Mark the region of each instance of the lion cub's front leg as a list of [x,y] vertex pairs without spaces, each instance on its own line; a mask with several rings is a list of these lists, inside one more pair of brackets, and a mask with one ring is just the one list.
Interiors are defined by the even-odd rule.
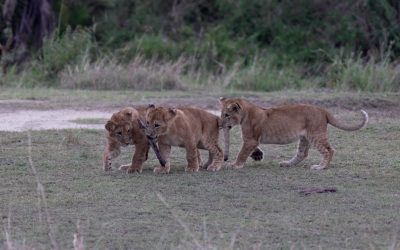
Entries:
[[121,170],[126,170],[127,173],[132,173],[136,172],[141,173],[142,171],[142,167],[143,163],[147,160],[148,156],[149,149],[149,145],[146,141],[145,143],[137,144],[135,146],[135,152],[132,159],[132,163],[130,164],[122,165],[118,168]]
[[116,158],[120,153],[120,143],[110,137],[108,137],[106,146],[103,152],[103,169],[106,171],[111,170],[112,166],[112,159]]
[[246,141],[244,142],[240,151],[235,162],[236,163],[233,163],[229,164],[230,167],[238,169],[243,168],[245,162],[250,155],[256,148],[259,144],[258,141],[254,140],[250,140],[252,141]]

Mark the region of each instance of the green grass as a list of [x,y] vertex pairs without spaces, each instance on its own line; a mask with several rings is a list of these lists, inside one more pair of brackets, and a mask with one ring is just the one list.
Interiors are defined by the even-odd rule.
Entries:
[[12,107],[17,108],[36,108],[40,109],[61,108],[80,108],[84,107],[103,108],[120,108],[124,106],[141,104],[146,105],[151,102],[158,103],[166,102],[192,104],[200,103],[211,108],[217,109],[218,97],[223,96],[241,96],[254,99],[258,101],[278,104],[278,103],[306,101],[328,107],[333,106],[339,106],[349,108],[353,108],[354,104],[361,105],[368,105],[372,107],[384,108],[384,105],[396,105],[400,97],[400,93],[384,92],[373,93],[340,91],[324,89],[290,90],[267,92],[243,91],[216,89],[212,91],[203,90],[183,91],[162,91],[164,92],[151,91],[117,90],[109,91],[87,90],[72,90],[52,88],[18,88],[0,87],[0,101],[13,100],[19,100],[30,101],[27,103],[11,103]]
[[71,122],[79,124],[105,124],[107,121],[107,119],[98,119],[94,118],[92,119],[86,118],[88,119],[78,119],[72,120],[69,122]]
[[[104,131],[88,130],[51,130],[31,133],[32,161],[40,181],[44,186],[51,227],[54,239],[61,249],[71,249],[78,219],[85,247],[89,249],[131,248],[140,249],[191,249],[195,247],[225,249],[317,249],[399,249],[400,203],[400,160],[399,151],[400,121],[396,115],[386,114],[386,106],[378,109],[369,105],[370,121],[366,129],[355,132],[347,132],[329,127],[330,141],[336,152],[330,169],[317,172],[309,170],[309,166],[319,162],[321,155],[314,149],[301,166],[290,168],[279,168],[279,161],[290,158],[296,149],[296,145],[262,145],[266,158],[260,162],[248,161],[242,170],[225,169],[215,173],[204,171],[193,174],[185,173],[185,151],[173,147],[171,175],[155,175],[151,170],[157,162],[153,153],[145,164],[144,173],[131,175],[115,170],[105,173],[101,168],[101,155],[105,142]],[[9,234],[14,245],[46,249],[51,248],[46,210],[43,200],[39,203],[36,180],[29,162],[28,132],[18,133],[0,132],[0,183],[1,191],[0,214],[3,224],[3,231],[0,235],[0,246],[6,246],[5,231]],[[344,94],[342,98],[334,93],[313,94],[282,92],[254,98],[260,101],[281,101],[284,93],[288,100],[308,100],[313,98],[325,106],[347,98],[349,105],[356,100],[375,104],[382,100],[390,100],[398,107],[395,94]],[[302,195],[298,191],[309,186],[333,186],[337,188],[337,193]],[[344,121],[353,122],[360,118],[357,113],[335,107],[331,110]],[[235,128],[232,135],[231,160],[237,153],[241,144],[239,129]],[[115,160],[115,164],[129,163],[132,149],[124,148],[122,155]],[[92,99],[88,98],[81,102],[97,105]],[[0,99],[10,99],[5,93],[0,91]],[[73,92],[83,96],[88,92]],[[92,92],[102,96],[107,92]],[[30,96],[20,92],[18,96]]]

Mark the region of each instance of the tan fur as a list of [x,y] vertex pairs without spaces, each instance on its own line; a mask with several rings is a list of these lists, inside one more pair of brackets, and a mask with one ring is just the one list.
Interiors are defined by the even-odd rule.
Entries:
[[111,160],[117,157],[120,153],[120,147],[122,146],[135,145],[135,150],[131,164],[122,165],[119,169],[121,170],[125,170],[129,173],[136,172],[142,172],[142,165],[148,159],[149,144],[143,129],[139,128],[138,119],[144,119],[145,113],[145,109],[143,108],[138,109],[127,107],[113,114],[110,120],[106,123],[105,127],[107,131],[107,143],[103,153],[103,166],[104,170],[111,170]]
[[146,134],[151,138],[157,138],[159,149],[162,157],[167,163],[165,167],[155,167],[154,172],[161,173],[168,173],[170,170],[170,157],[171,146],[185,147],[186,151],[186,157],[188,164],[185,171],[198,171],[201,164],[200,155],[198,149],[205,149],[209,151],[208,170],[215,171],[220,169],[222,165],[223,157],[222,151],[218,145],[218,139],[220,123],[220,118],[202,109],[184,107],[186,108],[173,109],[161,107],[156,108],[153,106],[149,106],[146,116]]
[[296,155],[290,160],[279,163],[282,166],[292,166],[296,165],[306,158],[312,144],[324,156],[319,165],[314,165],[310,168],[317,170],[324,169],[328,167],[334,153],[334,149],[330,145],[328,141],[327,127],[328,123],[343,130],[352,131],[360,129],[365,126],[368,120],[368,116],[365,111],[361,111],[363,115],[363,120],[360,124],[351,126],[343,124],[336,119],[327,111],[317,106],[300,104],[283,106],[265,109],[257,106],[243,99],[237,98],[219,98],[222,105],[221,119],[224,128],[230,128],[236,125],[241,125],[243,141],[243,145],[238,155],[235,163],[230,165],[235,168],[242,168],[250,153],[257,149],[258,144],[288,144],[296,141],[300,141]]

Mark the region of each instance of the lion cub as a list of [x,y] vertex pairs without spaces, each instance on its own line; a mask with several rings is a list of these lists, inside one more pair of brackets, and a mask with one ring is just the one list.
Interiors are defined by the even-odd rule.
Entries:
[[187,107],[176,109],[161,107],[156,107],[150,104],[146,112],[146,116],[145,131],[147,136],[157,140],[162,158],[167,162],[165,167],[160,166],[155,168],[153,172],[160,173],[169,173],[170,169],[170,157],[171,146],[185,147],[186,151],[186,157],[188,164],[184,171],[198,172],[201,162],[200,155],[198,149],[205,149],[209,151],[209,157],[211,162],[207,169],[215,172],[221,168],[223,160],[223,154],[221,149],[218,145],[218,140],[220,124],[220,118],[208,112],[197,108],[191,108]]
[[128,173],[137,172],[142,172],[142,165],[148,159],[149,143],[143,130],[139,126],[138,119],[144,119],[145,113],[145,108],[134,109],[136,108],[127,107],[113,114],[110,120],[108,120],[105,126],[107,133],[107,143],[103,153],[103,166],[104,170],[111,170],[111,160],[117,157],[120,153],[120,147],[122,146],[135,145],[135,151],[132,159],[132,163],[120,166],[119,170],[127,170]]
[[299,140],[297,154],[290,160],[279,163],[282,166],[292,166],[296,165],[306,158],[311,145],[317,148],[319,152],[324,156],[319,165],[313,165],[310,169],[319,170],[324,169],[328,167],[334,153],[334,149],[330,145],[328,141],[327,127],[328,123],[337,128],[348,131],[352,131],[359,130],[367,124],[368,120],[368,114],[362,110],[363,119],[359,125],[346,125],[340,122],[332,115],[327,111],[316,106],[299,104],[283,106],[268,109],[259,107],[243,99],[237,98],[225,98],[221,97],[220,100],[222,107],[221,116],[223,128],[230,128],[239,124],[242,132],[243,144],[235,163],[230,165],[235,168],[243,168],[245,162],[252,151],[256,149],[259,144],[288,144]]

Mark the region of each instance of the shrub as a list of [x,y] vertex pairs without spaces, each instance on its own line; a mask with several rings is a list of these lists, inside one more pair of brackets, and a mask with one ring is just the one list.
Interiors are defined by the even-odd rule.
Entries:
[[363,59],[360,55],[354,56],[356,55],[344,56],[344,55],[335,57],[332,63],[327,70],[327,86],[333,88],[340,88],[348,90],[380,91],[396,91],[400,90],[400,70],[394,66],[390,64],[388,56],[387,56],[380,60],[378,60],[373,57],[369,59]]
[[77,29],[73,31],[71,29],[67,29],[65,33],[59,37],[55,36],[50,39],[46,40],[43,46],[41,53],[38,57],[38,64],[45,73],[45,75],[51,75],[56,74],[68,65],[74,64],[82,60],[82,58],[87,57],[91,49],[96,45],[92,42],[92,38],[89,30],[83,29]]

